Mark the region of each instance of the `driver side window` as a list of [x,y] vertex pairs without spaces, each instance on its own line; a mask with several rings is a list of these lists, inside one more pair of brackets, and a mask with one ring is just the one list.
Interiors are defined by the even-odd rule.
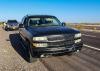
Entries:
[[27,18],[23,18],[22,21],[22,23],[25,27],[28,26],[27,22]]

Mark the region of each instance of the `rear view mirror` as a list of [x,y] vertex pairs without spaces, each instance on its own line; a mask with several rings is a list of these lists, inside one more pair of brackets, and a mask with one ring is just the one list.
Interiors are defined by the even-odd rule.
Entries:
[[24,25],[23,24],[19,24],[19,28],[24,28]]
[[62,22],[62,26],[66,26],[66,23],[64,22]]

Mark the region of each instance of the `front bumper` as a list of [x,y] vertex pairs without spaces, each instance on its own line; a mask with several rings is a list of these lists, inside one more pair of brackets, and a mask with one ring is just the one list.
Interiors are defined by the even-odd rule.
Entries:
[[12,27],[8,27],[8,29],[13,30],[15,30],[19,28],[16,26]]
[[44,47],[39,47],[31,49],[34,51],[32,52],[35,52],[37,54],[41,54],[39,55],[44,54],[59,54],[71,52],[76,52],[74,51],[81,50],[82,49],[83,43],[82,42],[80,43],[74,44],[70,46],[58,47],[50,47],[52,48]]

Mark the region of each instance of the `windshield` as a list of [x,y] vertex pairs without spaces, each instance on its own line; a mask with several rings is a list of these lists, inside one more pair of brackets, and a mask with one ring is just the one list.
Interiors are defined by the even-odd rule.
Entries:
[[15,20],[10,20],[6,23],[9,24],[17,24],[19,23]]
[[40,18],[30,18],[28,22],[29,26],[34,26],[32,27],[37,26],[60,26],[61,25],[60,21],[56,18],[52,17],[44,17]]

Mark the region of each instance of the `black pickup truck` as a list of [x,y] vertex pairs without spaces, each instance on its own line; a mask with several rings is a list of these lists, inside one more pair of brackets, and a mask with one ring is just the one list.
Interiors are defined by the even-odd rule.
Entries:
[[30,15],[25,16],[22,20],[22,22],[19,26],[19,33],[21,37],[25,42],[26,45],[27,43],[27,47],[26,47],[29,53],[29,60],[32,61],[33,56],[36,55],[40,55],[40,57],[42,57],[48,55],[58,54],[67,53],[65,54],[69,53],[73,53],[78,51],[82,49],[83,44],[81,40],[81,35],[80,31],[74,29],[68,28],[69,27],[65,26],[65,23],[61,23],[55,16],[47,15]]

